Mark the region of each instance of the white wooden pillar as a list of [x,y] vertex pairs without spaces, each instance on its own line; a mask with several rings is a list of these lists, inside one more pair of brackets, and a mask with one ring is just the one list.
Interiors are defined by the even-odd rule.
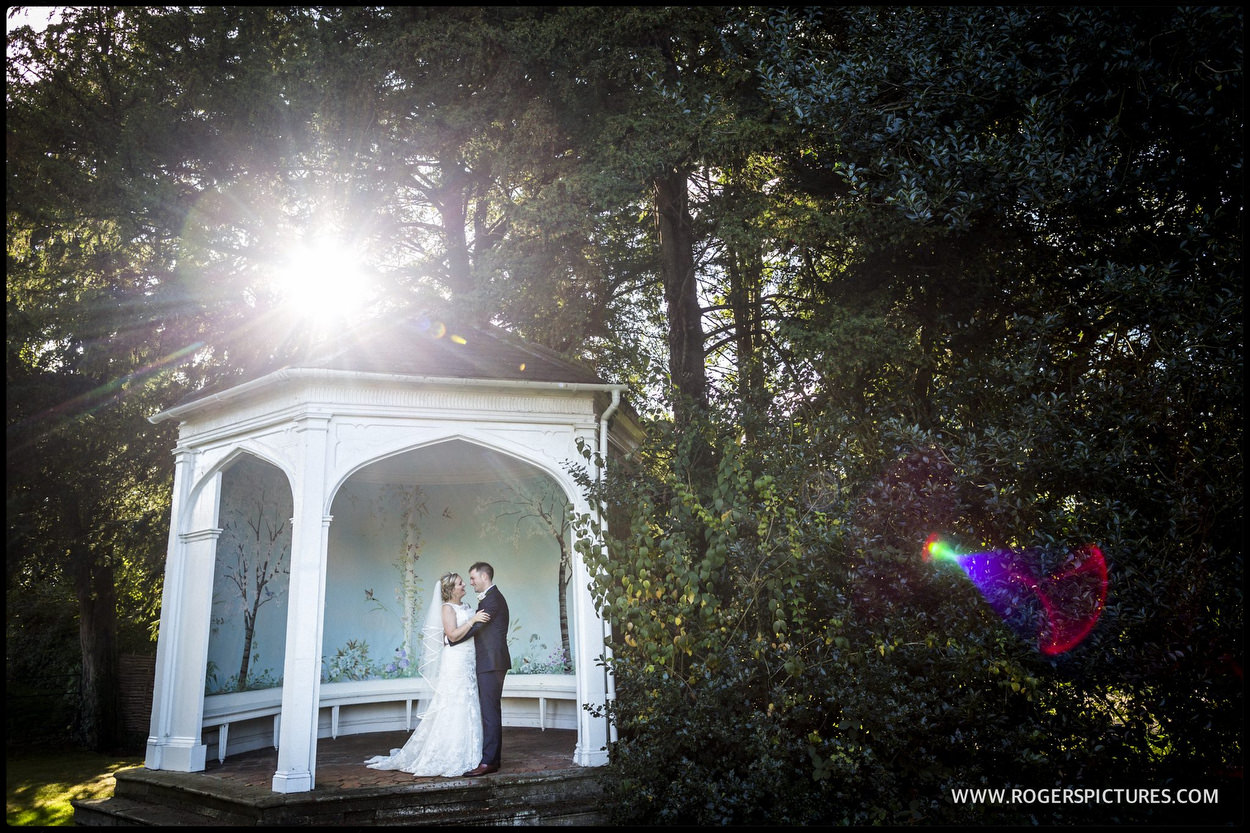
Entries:
[[154,684],[153,705],[144,766],[150,769],[193,772],[205,769],[206,747],[202,742],[202,716],[217,539],[223,531],[217,526],[221,483],[220,472],[208,479],[195,498],[194,510],[187,512],[188,501],[192,500],[195,451],[178,447],[175,451],[175,475]]
[[310,416],[296,421],[299,441],[293,492],[294,502],[288,612],[277,769],[272,779],[272,791],[282,793],[308,792],[315,787],[315,778],[328,526],[332,518],[324,515],[325,503],[329,416]]
[[[581,766],[599,766],[607,763],[608,724],[604,717],[596,717],[583,707],[588,703],[602,708],[606,703],[608,695],[605,671],[595,660],[604,652],[604,629],[602,620],[595,609],[589,587],[590,577],[584,561],[574,548],[571,602],[574,625],[573,635],[576,643],[576,658],[578,740],[574,752],[574,762]],[[579,497],[574,505],[577,513],[587,512],[589,508]],[[596,540],[590,542],[592,546],[602,546],[602,541]]]

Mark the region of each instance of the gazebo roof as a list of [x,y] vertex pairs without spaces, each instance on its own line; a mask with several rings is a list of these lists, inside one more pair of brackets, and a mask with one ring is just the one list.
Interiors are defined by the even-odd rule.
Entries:
[[597,384],[605,384],[592,370],[564,358],[554,351],[527,342],[497,327],[489,325],[469,325],[422,317],[395,321],[351,334],[336,346],[290,366],[458,378]]
[[192,393],[177,404],[177,409],[284,370],[313,369],[429,378],[491,380],[598,386],[608,384],[589,368],[565,358],[550,349],[530,343],[495,326],[458,323],[426,316],[375,321],[306,351],[302,357],[269,365]]

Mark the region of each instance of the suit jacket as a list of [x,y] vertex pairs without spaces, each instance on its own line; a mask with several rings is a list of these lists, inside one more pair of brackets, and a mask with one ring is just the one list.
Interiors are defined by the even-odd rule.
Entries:
[[511,666],[511,659],[507,644],[507,638],[509,627],[509,610],[506,600],[496,586],[492,586],[479,602],[478,611],[483,610],[490,614],[491,620],[486,623],[479,622],[474,624],[467,633],[453,644],[458,644],[470,638],[475,638],[476,665],[478,672],[493,671],[508,671]]

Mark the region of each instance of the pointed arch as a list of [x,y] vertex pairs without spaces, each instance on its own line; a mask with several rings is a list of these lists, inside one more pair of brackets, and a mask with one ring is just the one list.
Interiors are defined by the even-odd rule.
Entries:
[[[213,492],[213,502],[218,500],[216,478],[245,456],[253,457],[276,468],[284,475],[288,490],[294,491],[295,479],[293,468],[289,462],[259,446],[246,442],[231,446],[221,458],[196,475],[193,483],[189,486],[187,499],[180,509],[181,517],[172,518],[174,528],[186,530],[196,529],[198,520],[210,517],[216,519],[219,507],[213,508],[205,505],[201,498],[208,492]],[[209,526],[216,526],[215,520]]]

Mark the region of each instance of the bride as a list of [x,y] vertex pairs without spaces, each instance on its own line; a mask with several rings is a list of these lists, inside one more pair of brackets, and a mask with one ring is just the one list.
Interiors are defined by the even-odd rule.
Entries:
[[476,657],[472,639],[453,646],[447,644],[463,636],[475,622],[487,622],[490,617],[485,611],[476,612],[462,601],[466,591],[464,582],[458,574],[448,573],[440,578],[427,610],[419,672],[432,686],[433,694],[426,710],[419,715],[420,723],[403,747],[391,750],[390,756],[376,756],[364,762],[368,767],[381,770],[399,770],[418,776],[459,776],[476,766],[480,760],[483,740],[476,675]]

